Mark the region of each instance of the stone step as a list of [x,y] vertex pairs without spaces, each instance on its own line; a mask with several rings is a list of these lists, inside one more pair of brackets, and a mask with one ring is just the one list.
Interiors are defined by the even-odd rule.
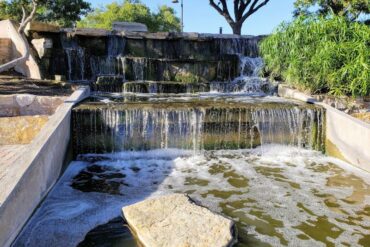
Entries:
[[229,56],[224,56],[222,60],[211,60],[207,61],[192,59],[155,59],[139,57],[127,57],[125,60],[125,76],[127,80],[163,81],[190,82],[230,81],[231,80],[239,75],[239,57],[235,55],[231,55]]
[[9,62],[12,58],[12,40],[7,38],[0,38],[0,65]]
[[140,242],[144,247],[167,246],[173,246],[202,247],[211,246],[215,247],[232,246],[236,241],[236,227],[233,221],[213,212],[206,208],[195,204],[188,196],[181,194],[174,194],[150,199],[123,208],[122,212],[130,227],[134,231]]
[[228,54],[241,54],[247,56],[255,57],[258,56],[258,47],[257,43],[262,39],[259,37],[242,38],[230,37],[232,38],[202,37],[196,36],[191,39],[180,37],[176,39],[165,38],[147,37],[141,39],[133,38],[126,38],[125,53],[128,56],[159,58],[175,58],[188,59],[211,60],[218,59],[222,56]]
[[154,94],[181,94],[190,93],[209,92],[210,88],[210,83],[195,83],[181,82],[159,81],[130,81],[123,84],[123,93],[138,93],[149,94],[147,93]]

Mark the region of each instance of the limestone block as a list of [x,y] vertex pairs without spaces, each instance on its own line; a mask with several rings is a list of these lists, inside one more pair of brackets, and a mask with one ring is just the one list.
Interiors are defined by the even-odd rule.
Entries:
[[12,57],[12,43],[11,39],[4,38],[0,38],[0,65],[10,61]]
[[148,32],[148,29],[146,25],[141,23],[129,22],[114,22],[112,28],[113,31],[124,32]]
[[[48,52],[49,51],[53,48],[53,44],[52,39],[42,38],[40,39],[33,39],[31,42],[35,48],[40,58],[44,57]],[[50,51],[49,55],[51,53]]]
[[20,94],[16,96],[16,101],[20,107],[23,107],[31,105],[35,99],[36,96],[35,95],[27,94]]
[[15,96],[13,95],[1,95],[0,98],[0,117],[8,117],[15,116],[19,114],[18,106],[15,100]]
[[37,32],[59,32],[60,30],[60,28],[58,26],[42,22],[38,22],[35,21],[28,23],[25,29],[26,33],[30,31]]
[[104,29],[86,28],[80,28],[74,29],[70,28],[66,28],[62,30],[67,33],[68,36],[76,36],[74,35],[83,36],[102,37],[110,35],[112,33],[109,31]]
[[0,95],[0,106],[15,106],[16,104],[15,99],[15,95]]
[[54,75],[54,80],[58,82],[62,81],[66,81],[66,79],[65,75]]
[[30,143],[39,132],[49,119],[48,116],[22,116],[20,117],[10,117],[0,118],[0,145],[26,144]]
[[150,247],[171,247],[175,246],[180,247],[207,247],[230,246],[235,243],[234,234],[234,223],[230,220],[212,212],[204,207],[199,206],[192,202],[188,196],[181,194],[173,194],[166,196],[146,200],[133,205],[127,206],[122,209],[124,216],[132,230],[133,230],[143,246]]
[[20,108],[20,115],[52,115],[56,110],[58,106],[64,102],[65,97],[58,97],[40,96],[36,96],[36,97],[32,103],[26,107],[24,107]]

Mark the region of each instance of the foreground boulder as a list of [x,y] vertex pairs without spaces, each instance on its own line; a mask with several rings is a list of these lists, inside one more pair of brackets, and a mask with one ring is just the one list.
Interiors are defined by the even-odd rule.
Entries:
[[235,243],[235,228],[234,223],[230,220],[212,212],[204,207],[199,206],[192,202],[188,196],[181,194],[173,194],[166,196],[146,200],[133,205],[127,206],[122,209],[124,216],[130,227],[138,238],[143,246],[148,247],[166,246],[171,247],[212,246],[212,247],[231,246]]

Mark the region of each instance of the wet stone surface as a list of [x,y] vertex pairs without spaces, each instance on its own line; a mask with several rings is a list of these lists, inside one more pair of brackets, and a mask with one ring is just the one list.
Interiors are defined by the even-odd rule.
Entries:
[[85,192],[96,192],[114,194],[122,194],[120,191],[120,186],[130,186],[123,181],[126,176],[120,169],[115,169],[107,166],[91,165],[82,171],[74,177],[71,186],[75,189]]

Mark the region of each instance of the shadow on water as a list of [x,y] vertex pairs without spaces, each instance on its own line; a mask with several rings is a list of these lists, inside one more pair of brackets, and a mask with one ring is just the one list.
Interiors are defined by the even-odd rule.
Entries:
[[140,152],[128,152],[98,155],[94,154],[80,155],[77,161],[73,161],[18,237],[12,246],[76,246],[81,242],[80,246],[117,246],[123,242],[127,246],[135,246],[133,238],[126,227],[122,227],[121,207],[143,200],[155,192],[168,174],[172,173],[173,160],[183,154],[168,150],[155,150],[144,153]]
[[118,217],[111,220],[107,223],[96,227],[87,233],[84,240],[79,243],[77,247],[97,247],[95,246],[104,247],[136,247],[138,246],[131,233],[129,228],[127,226],[125,221],[122,217]]

